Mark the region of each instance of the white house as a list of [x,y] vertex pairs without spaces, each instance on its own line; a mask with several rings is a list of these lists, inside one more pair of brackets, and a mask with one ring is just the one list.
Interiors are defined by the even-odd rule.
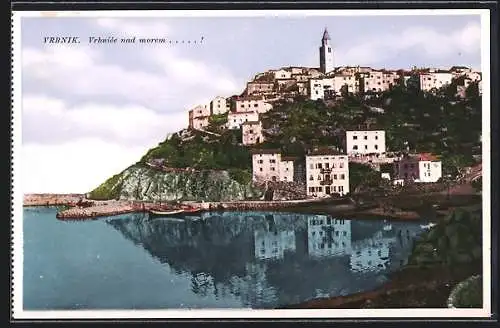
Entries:
[[273,106],[265,101],[264,98],[260,97],[250,96],[243,97],[235,99],[235,110],[238,112],[255,111],[258,113],[265,113],[269,111]]
[[226,98],[219,96],[213,99],[210,103],[210,109],[211,115],[217,115],[226,113],[229,109],[228,104],[226,100]]
[[466,72],[464,75],[468,78],[473,81],[480,81],[482,80],[482,76],[481,72],[473,71],[469,71],[471,72]]
[[208,119],[211,113],[210,110],[210,106],[208,105],[199,105],[194,108],[188,111],[188,118],[189,126],[190,128],[199,129],[203,127],[208,126]]
[[240,129],[242,124],[245,122],[254,121],[258,121],[259,119],[259,114],[255,111],[242,111],[238,112],[229,112],[228,115],[228,129]]
[[332,94],[336,94],[335,87],[335,82],[334,78],[326,78],[322,79],[309,79],[309,98],[312,100],[324,99],[325,95]]
[[248,121],[241,124],[242,132],[242,141],[244,145],[251,145],[261,143],[264,141],[264,137],[262,133],[262,125],[261,121]]
[[308,234],[308,254],[313,257],[338,256],[351,253],[351,220],[337,219],[324,215],[317,215],[308,218],[307,232]]
[[209,116],[205,116],[201,117],[196,117],[191,120],[190,121],[190,128],[198,130],[202,130],[207,127],[209,126]]
[[274,72],[274,77],[276,80],[285,79],[291,79],[292,77],[292,71],[283,68],[275,71]]
[[253,150],[252,155],[252,169],[253,173],[252,178],[254,182],[275,181],[285,181],[292,182],[294,179],[294,162],[292,158],[286,157],[282,157],[279,150],[267,149],[259,149],[257,150]]
[[333,77],[334,81],[334,87],[335,93],[336,95],[340,95],[343,86],[347,87],[347,92],[352,93],[358,93],[359,91],[359,81],[356,77],[355,74],[348,74],[344,73],[342,74],[337,74]]
[[362,87],[365,92],[382,92],[388,90],[397,84],[397,80],[400,78],[397,72],[384,70],[378,70],[372,69],[371,71],[361,74],[362,78],[360,82],[364,85]]
[[413,155],[405,156],[393,163],[394,167],[394,180],[398,180],[420,182],[437,182],[442,176],[442,165],[441,161],[437,159],[437,157],[431,154],[424,153],[424,154]]
[[349,173],[348,156],[331,150],[326,149],[312,152],[311,154],[306,155],[306,181],[307,195],[310,197],[324,197],[336,193],[343,195],[349,193]]
[[445,71],[438,71],[440,70],[432,72],[424,73],[419,74],[420,80],[420,90],[428,92],[434,89],[438,90],[442,88],[451,83],[454,77],[453,73]]
[[351,130],[345,132],[345,146],[347,154],[349,155],[382,154],[386,152],[385,135],[385,130]]

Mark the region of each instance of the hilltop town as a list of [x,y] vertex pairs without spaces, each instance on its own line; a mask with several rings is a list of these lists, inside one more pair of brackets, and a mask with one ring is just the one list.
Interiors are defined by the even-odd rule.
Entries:
[[[264,119],[269,112],[285,103],[293,103],[301,100],[320,101],[326,104],[334,104],[346,97],[353,96],[366,100],[375,99],[396,88],[403,88],[436,96],[445,90],[454,99],[466,99],[468,90],[476,88],[478,94],[482,95],[482,73],[463,66],[454,66],[448,69],[416,68],[395,70],[377,69],[369,67],[353,66],[334,67],[334,53],[328,32],[325,28],[319,50],[319,68],[301,67],[284,67],[257,74],[252,80],[247,82],[245,90],[241,94],[228,97],[217,96],[207,104],[199,105],[189,111],[189,129],[216,135],[225,129],[241,132],[241,144],[252,150],[252,181],[257,182],[289,182],[294,181],[304,183],[308,197],[321,197],[335,194],[344,195],[349,194],[349,162],[373,165],[378,170],[385,165],[385,172],[381,172],[381,177],[397,185],[408,183],[435,183],[443,178],[441,158],[435,154],[427,153],[409,153],[407,147],[388,150],[386,144],[387,132],[368,120],[336,132],[339,136],[340,144],[309,150],[304,158],[291,157],[281,153],[279,149],[270,149],[258,146],[266,143],[269,130],[264,127]],[[384,108],[371,107],[371,110],[383,114]],[[387,170],[387,163],[392,167]]]

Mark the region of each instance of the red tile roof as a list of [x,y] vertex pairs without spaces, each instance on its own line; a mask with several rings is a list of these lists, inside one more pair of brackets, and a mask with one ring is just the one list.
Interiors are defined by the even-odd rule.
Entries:
[[430,153],[422,153],[417,155],[420,161],[437,161],[439,160],[438,157]]

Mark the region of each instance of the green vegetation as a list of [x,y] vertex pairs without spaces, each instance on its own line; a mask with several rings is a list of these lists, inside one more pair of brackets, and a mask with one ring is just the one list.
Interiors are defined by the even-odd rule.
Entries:
[[377,171],[366,165],[351,162],[349,165],[349,175],[350,191],[353,192],[357,191],[361,187],[372,188],[376,188],[380,186],[382,182],[381,173]]
[[474,189],[478,192],[482,192],[482,177],[481,177],[477,179],[472,182],[472,184],[471,184]]
[[225,124],[227,123],[228,119],[228,115],[229,114],[225,113],[224,114],[212,115],[209,119],[209,125],[207,128],[207,130],[215,133],[219,133],[224,132],[225,128]]
[[[292,155],[301,154],[303,148],[315,146],[335,146],[344,148],[340,131],[369,121],[386,131],[386,142],[388,151],[399,151],[407,149],[419,152],[429,152],[441,155],[445,158],[452,157],[449,161],[443,164],[445,172],[456,170],[457,164],[461,167],[469,165],[473,162],[472,154],[480,154],[481,112],[481,98],[478,93],[476,84],[471,84],[467,99],[458,99],[442,90],[435,95],[412,90],[397,86],[379,96],[366,99],[356,95],[347,95],[341,100],[330,102],[305,100],[281,104],[262,116],[268,142],[274,147],[280,147]],[[383,113],[377,112],[374,108],[383,109]]]
[[121,173],[113,176],[107,180],[102,184],[93,190],[89,194],[89,198],[95,200],[104,200],[115,199],[119,198],[122,185],[121,177],[122,177]]
[[219,137],[192,130],[184,130],[186,135],[181,137],[180,133],[176,133],[170,138],[161,143],[156,147],[150,150],[140,161],[144,163],[151,159],[165,159],[165,164],[169,167],[181,168],[210,169],[251,169],[251,154],[249,149],[239,144],[239,131],[226,131]]
[[252,179],[252,174],[250,170],[245,170],[234,168],[228,171],[231,178],[239,183],[244,185],[249,183]]
[[456,308],[481,308],[482,304],[483,294],[482,276],[476,275],[478,276],[472,276],[459,284],[455,287],[450,295],[449,300],[452,306]]
[[425,266],[431,264],[443,264],[451,266],[455,264],[477,261],[482,258],[482,223],[481,216],[472,214],[462,209],[457,209],[442,220],[438,224],[422,235],[420,239],[415,243],[414,248],[409,260],[410,264]]

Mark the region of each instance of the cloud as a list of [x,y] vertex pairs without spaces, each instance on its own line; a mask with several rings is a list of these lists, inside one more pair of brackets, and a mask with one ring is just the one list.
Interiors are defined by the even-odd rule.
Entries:
[[138,161],[145,152],[147,147],[136,146],[132,147],[124,144],[103,142],[103,140],[94,138],[82,138],[55,145],[23,144],[21,156],[17,155],[15,160],[21,160],[21,172],[15,176],[16,183],[23,187],[23,193],[84,193],[93,189],[113,175],[120,172],[130,165]]
[[[163,112],[185,110],[195,105],[193,98],[208,100],[218,95],[230,95],[240,92],[244,85],[238,85],[228,70],[223,67],[192,59],[185,52],[191,49],[176,49],[166,46],[124,45],[113,45],[111,50],[104,50],[111,46],[96,45],[64,46],[60,45],[41,48],[27,47],[23,48],[23,78],[31,92],[38,92],[35,87],[43,85],[45,92],[49,87],[52,92],[69,96],[87,97],[105,97],[110,100],[136,103]],[[134,21],[130,22],[117,19],[97,19],[95,25],[107,31],[113,31],[121,35],[135,35],[158,36],[159,31],[168,32],[168,27],[163,23],[144,21],[140,23]],[[153,65],[155,69],[148,69]]]
[[405,51],[414,51],[419,53],[423,57],[431,59],[440,59],[455,56],[459,53],[468,54],[480,53],[480,24],[476,23],[471,23],[466,25],[460,30],[450,33],[437,31],[429,27],[421,26],[409,27],[396,34],[386,34],[382,33],[346,49],[340,49],[336,51],[336,61],[337,65],[355,65],[353,64],[366,65],[380,63],[396,56]]
[[[167,134],[187,127],[187,109],[201,102],[205,102],[218,95],[230,95],[240,90],[230,73],[221,67],[194,60],[181,51],[162,47],[131,47],[125,50],[118,47],[87,45],[59,46],[23,47],[22,55],[23,111],[23,134],[22,155],[15,158],[22,161],[22,174],[15,178],[22,184],[25,192],[86,192],[94,188],[106,179],[134,163],[149,149],[164,139]],[[113,31],[125,35],[157,36],[171,31],[165,23],[126,21],[100,18],[96,26],[104,31]]]
[[167,114],[161,114],[143,106],[136,105],[116,106],[108,104],[101,104],[94,101],[90,101],[73,106],[69,106],[62,100],[42,95],[25,95],[22,100],[23,112],[23,139],[24,143],[55,144],[65,141],[86,137],[99,138],[107,142],[117,142],[127,145],[143,145],[165,137],[167,133],[178,131],[187,125],[187,117],[185,111]]

